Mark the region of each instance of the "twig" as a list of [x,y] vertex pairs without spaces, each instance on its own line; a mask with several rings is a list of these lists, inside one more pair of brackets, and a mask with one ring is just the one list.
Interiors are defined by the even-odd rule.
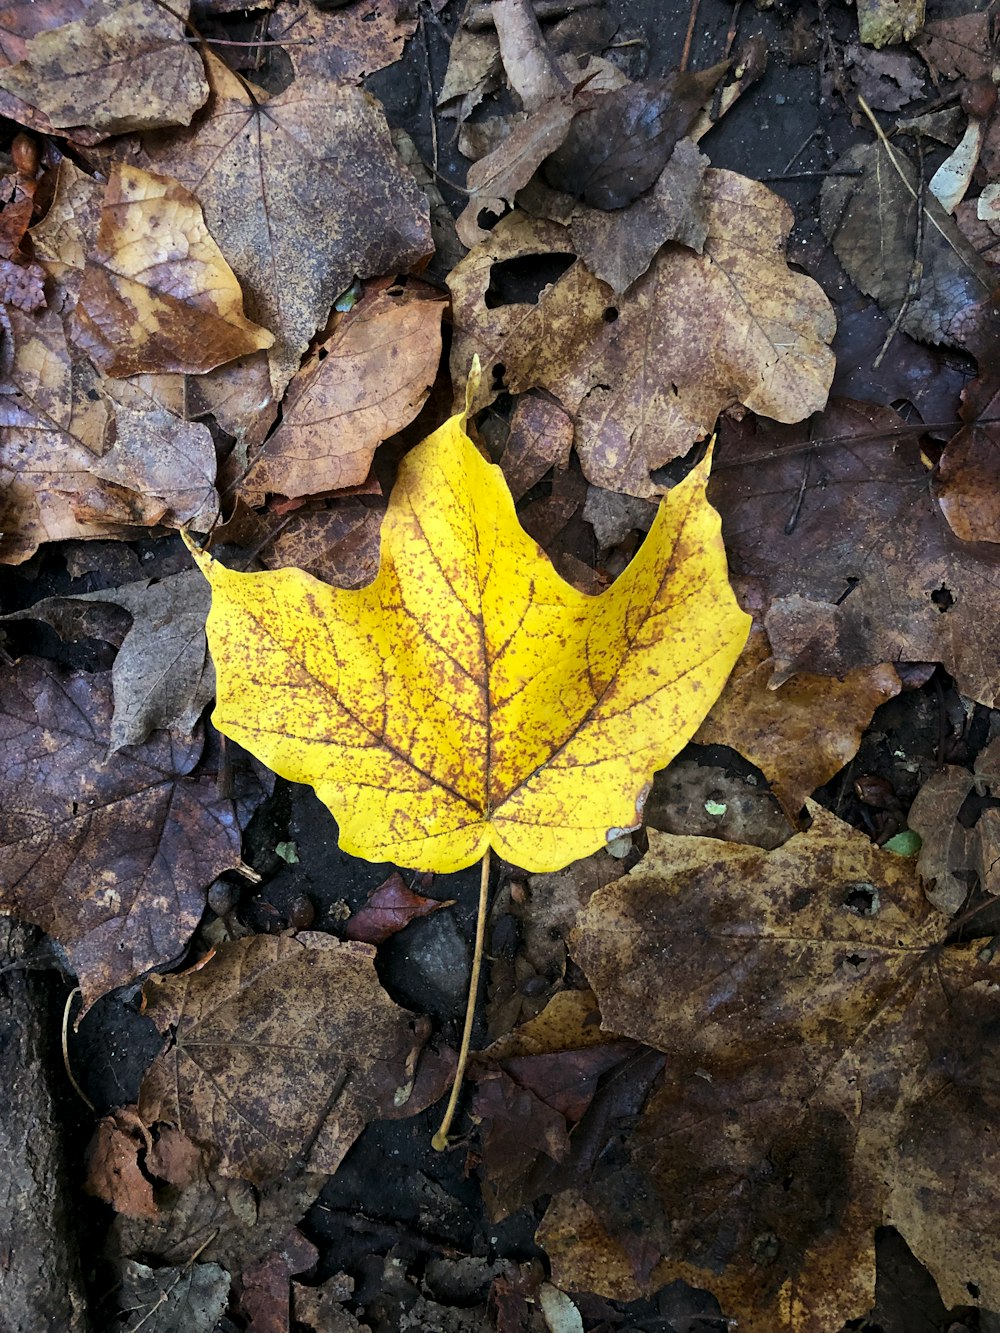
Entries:
[[687,68],[691,52],[695,27],[699,10],[700,0],[691,0],[691,5],[688,24],[678,68],[680,72],[684,72]]
[[423,50],[425,71],[426,75],[428,104],[432,145],[433,169],[436,175],[439,164],[439,155],[438,140],[429,45],[423,11],[421,11],[419,17],[419,25]]
[[742,5],[742,0],[735,0],[733,7],[733,11],[727,33],[725,48],[723,54],[723,59],[728,59],[734,46],[738,28],[738,21],[740,12]]
[[75,987],[68,996],[64,1008],[61,1031],[62,1051],[65,1072],[70,1083],[76,1093],[92,1113],[96,1114],[95,1106],[81,1088],[74,1075],[71,1068],[68,1049],[68,1030],[69,1016],[74,998],[82,993],[80,987]]
[[[533,7],[536,17],[540,20],[547,20],[559,18],[576,11],[594,7],[602,3],[602,0],[533,0]],[[495,28],[490,0],[484,2],[474,5],[462,25],[465,30],[472,32],[484,32]]]
[[477,924],[464,1027],[458,1059],[450,1096],[440,1128],[432,1139],[432,1145],[437,1152],[448,1149],[448,1134],[454,1115],[469,1055],[484,948],[488,901],[488,891],[491,853],[488,846],[482,858],[480,888],[477,912]]

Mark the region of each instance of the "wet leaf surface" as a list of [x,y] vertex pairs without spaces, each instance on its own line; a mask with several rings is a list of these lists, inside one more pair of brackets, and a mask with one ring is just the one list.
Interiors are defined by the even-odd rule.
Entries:
[[[608,1295],[654,1288],[674,1275],[708,1285],[751,1328],[827,1329],[861,1313],[873,1303],[873,1227],[893,1223],[935,1275],[949,1304],[972,1280],[991,1303],[999,1272],[991,1245],[949,1243],[950,1226],[967,1236],[965,1179],[992,1168],[993,1135],[981,1127],[994,1091],[974,1046],[995,1020],[995,987],[988,959],[976,945],[945,945],[941,919],[924,901],[910,862],[873,848],[868,840],[814,805],[812,827],[772,853],[692,838],[650,836],[651,852],[633,873],[592,897],[573,941],[574,953],[597,991],[604,1028],[650,1043],[670,1056],[662,1084],[647,1105],[623,1164],[583,1195],[558,1198],[542,1229],[558,1281],[572,1289],[585,1270]],[[973,1090],[983,1109],[946,1149],[942,1131],[951,1106]],[[592,1241],[575,1242],[569,1227],[590,1216]],[[611,1263],[603,1281],[592,1267],[606,1253]],[[641,1243],[633,1228],[645,1208]]]
[[112,709],[110,673],[66,675],[45,662],[23,659],[4,677],[0,706],[2,736],[0,842],[0,899],[3,909],[42,926],[65,950],[89,1006],[100,994],[179,954],[202,916],[205,888],[216,875],[239,864],[239,831],[231,804],[218,798],[213,779],[191,777],[204,743],[198,734],[185,742],[162,731],[148,746],[107,753]]
[[412,920],[425,916],[444,907],[453,906],[453,901],[435,899],[416,893],[407,886],[398,871],[371,893],[366,901],[350,918],[345,926],[345,938],[376,945],[400,931]]
[[404,1061],[411,1044],[408,1013],[392,1003],[376,979],[371,946],[310,933],[294,937],[252,936],[225,946],[200,971],[146,985],[147,1014],[171,1039],[145,1076],[138,1109],[148,1124],[161,1120],[175,1126],[216,1156],[220,1172],[263,1183],[290,1169],[333,1172],[367,1121],[391,1108],[395,1092],[405,1083]]

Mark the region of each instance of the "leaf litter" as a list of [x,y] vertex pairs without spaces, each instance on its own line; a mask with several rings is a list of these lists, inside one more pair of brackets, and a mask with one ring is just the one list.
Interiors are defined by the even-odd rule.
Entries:
[[[876,1302],[874,1228],[895,1227],[955,1310],[1000,1302],[991,1243],[992,1095],[986,1068],[994,984],[988,938],[997,855],[990,739],[994,736],[996,140],[983,16],[930,21],[872,2],[853,16],[798,17],[788,48],[826,52],[883,112],[921,110],[914,57],[869,49],[905,32],[952,109],[872,124],[794,150],[829,172],[814,210],[849,278],[885,312],[844,289],[795,185],[738,175],[710,128],[743,97],[772,98],[730,15],[694,66],[653,64],[598,6],[466,5],[443,82],[445,10],[277,4],[254,33],[268,45],[227,49],[187,40],[182,10],[53,1],[5,17],[0,109],[35,133],[12,143],[0,239],[5,310],[0,505],[9,638],[71,665],[26,656],[6,664],[2,905],[47,929],[83,989],[89,1024],[104,990],[180,965],[144,987],[164,1044],[140,1092],[99,1122],[90,1183],[120,1213],[108,1245],[121,1305],[108,1326],[213,1326],[218,1313],[282,1329],[298,1318],[360,1328],[383,1300],[391,1327],[594,1328],[680,1315],[682,1280],[710,1289],[742,1327],[833,1332]],[[279,879],[293,892],[307,840],[288,825],[286,784],[263,806],[226,796],[242,758],[199,721],[213,688],[200,573],[96,559],[98,590],[68,592],[55,543],[96,539],[153,558],[156,540],[176,528],[212,533],[215,589],[261,588],[254,617],[295,581],[307,602],[358,608],[374,657],[347,652],[297,715],[258,709],[260,629],[246,616],[218,640],[221,726],[246,740],[277,729],[276,767],[317,781],[347,847],[434,866],[443,771],[475,818],[446,867],[470,861],[486,835],[507,853],[489,921],[489,1043],[473,1061],[467,1169],[480,1176],[487,1215],[536,1232],[554,1279],[500,1258],[457,1310],[373,1219],[341,1249],[354,1276],[314,1285],[322,1217],[362,1218],[349,1181],[400,1174],[370,1156],[391,1118],[415,1116],[444,1090],[452,1035],[393,1003],[400,958],[418,977],[433,940],[455,954],[463,891],[407,889],[391,865],[267,912]],[[629,658],[602,643],[612,610],[629,633],[639,570],[670,565],[677,613],[648,663],[726,640],[725,665],[654,741],[623,711],[583,785],[566,788],[555,823],[573,809],[587,836],[540,830],[544,801],[505,842],[503,784],[545,787],[536,713],[567,719],[585,666],[594,698],[627,688]],[[417,682],[426,633],[444,632],[436,683],[389,724],[397,754],[427,756],[428,783],[360,799],[378,725],[341,768],[286,766],[281,746],[311,745],[353,689],[370,724],[403,681]],[[543,589],[596,624],[540,689],[561,632],[546,621],[505,683],[535,708],[514,713],[472,651],[485,533],[504,551],[497,605],[520,596],[530,619]],[[354,85],[401,53],[475,154],[457,234],[445,201],[460,162],[443,121],[397,133],[395,70],[372,81],[393,112]],[[409,1172],[419,1245],[469,1244],[436,1173]],[[318,665],[317,620],[263,619],[289,641],[264,670],[280,693]],[[702,463],[682,481],[690,446],[719,429],[710,488],[742,612],[730,599]],[[816,791],[867,833],[923,838],[916,861],[883,850],[806,799]],[[486,368],[468,419],[435,432],[477,354]],[[663,518],[688,498],[705,532],[675,549]],[[838,338],[839,380],[864,401],[826,402],[834,370],[834,298],[851,334]],[[880,705],[924,720],[919,745],[872,719]],[[194,15],[208,37],[246,36],[223,6]],[[249,921],[312,925],[298,936],[249,934]],[[708,532],[715,573],[684,563]],[[722,697],[710,706],[742,643],[749,612],[755,629]],[[448,539],[400,553],[422,523]],[[407,842],[410,798],[422,803],[418,851]],[[836,63],[822,74],[845,127]],[[405,593],[374,607],[389,570]],[[427,435],[462,446],[433,463]],[[696,746],[643,786],[693,732]],[[449,506],[464,473],[478,498]],[[439,375],[443,316],[453,376]],[[617,771],[613,813],[601,783]]]

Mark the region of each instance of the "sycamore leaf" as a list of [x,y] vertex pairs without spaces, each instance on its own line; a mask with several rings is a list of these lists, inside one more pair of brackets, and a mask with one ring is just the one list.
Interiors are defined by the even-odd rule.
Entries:
[[339,820],[342,848],[367,859],[444,872],[470,865],[491,845],[507,859],[533,872],[557,868],[602,846],[613,829],[637,825],[651,774],[678,753],[715,699],[744,643],[749,623],[728,587],[718,517],[705,501],[708,457],[668,495],[639,554],[610,590],[591,598],[565,583],[518,522],[500,469],[483,462],[456,415],[412,451],[402,464],[382,530],[382,565],[373,583],[354,592],[331,588],[296,569],[251,574],[229,571],[204,553],[195,555],[214,592],[207,632],[219,679],[215,725],[289,779],[310,783]]

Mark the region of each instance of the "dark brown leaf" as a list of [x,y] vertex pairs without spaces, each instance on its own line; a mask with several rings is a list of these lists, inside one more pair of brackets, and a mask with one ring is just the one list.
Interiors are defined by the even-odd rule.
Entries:
[[344,934],[347,939],[356,940],[375,945],[381,943],[402,929],[412,920],[453,904],[455,900],[438,900],[415,893],[407,887],[400,874],[396,872],[370,894],[366,901],[350,918],[345,925]]
[[217,798],[214,779],[190,779],[204,744],[199,735],[186,742],[159,732],[147,746],[108,754],[111,701],[111,675],[65,675],[54,665],[23,659],[4,673],[0,696],[0,908],[39,925],[64,946],[88,1007],[100,994],[178,956],[204,913],[205,887],[224,870],[240,865],[240,834],[231,804]]
[[544,172],[548,184],[593,207],[607,210],[625,208],[654,184],[679,140],[686,134],[728,66],[727,62],[696,74],[674,72],[659,80],[627,85],[617,91],[596,95],[586,107],[578,111],[563,144],[546,160]]

